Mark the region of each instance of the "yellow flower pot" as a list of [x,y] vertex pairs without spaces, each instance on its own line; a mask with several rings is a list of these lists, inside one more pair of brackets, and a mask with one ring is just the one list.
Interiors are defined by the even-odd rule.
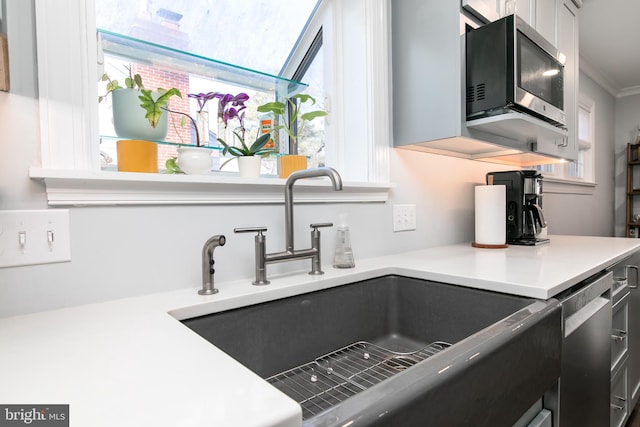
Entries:
[[157,144],[153,142],[142,140],[118,140],[117,145],[118,171],[125,172],[135,172],[158,173],[158,155]]
[[307,157],[303,155],[283,155],[278,157],[278,173],[280,178],[288,178],[291,173],[299,170],[303,170],[307,168]]

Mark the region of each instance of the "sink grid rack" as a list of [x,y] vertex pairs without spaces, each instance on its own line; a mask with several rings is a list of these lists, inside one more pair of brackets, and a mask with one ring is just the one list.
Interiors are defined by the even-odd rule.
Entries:
[[382,381],[451,346],[451,344],[441,341],[434,342],[416,352],[406,353],[394,352],[364,341],[360,341],[328,354],[308,363],[267,378],[267,381],[296,401],[302,406],[303,420],[313,417],[350,397]]

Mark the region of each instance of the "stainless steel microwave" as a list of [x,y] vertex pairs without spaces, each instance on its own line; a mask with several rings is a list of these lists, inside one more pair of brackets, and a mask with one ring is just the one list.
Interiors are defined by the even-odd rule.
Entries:
[[566,118],[564,104],[564,65],[566,57],[549,42],[514,13],[475,29],[468,28],[465,35],[466,41],[466,103],[467,121],[515,111],[531,115],[566,130]]

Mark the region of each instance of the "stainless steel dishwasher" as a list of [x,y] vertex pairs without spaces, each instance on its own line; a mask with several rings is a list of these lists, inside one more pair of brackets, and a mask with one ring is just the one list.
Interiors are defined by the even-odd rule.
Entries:
[[609,395],[610,391],[611,336],[612,322],[611,290],[613,282],[612,272],[602,272],[558,296],[562,304],[563,335],[560,386],[558,403],[559,424],[554,422],[554,426],[567,427],[600,427],[609,425],[610,415]]

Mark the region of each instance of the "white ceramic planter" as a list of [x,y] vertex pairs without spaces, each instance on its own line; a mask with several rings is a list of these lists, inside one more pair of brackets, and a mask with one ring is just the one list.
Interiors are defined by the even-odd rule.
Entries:
[[207,174],[211,172],[212,166],[212,151],[208,148],[189,146],[191,147],[179,147],[177,150],[178,154],[177,161],[176,161],[181,170],[187,174]]
[[141,106],[140,92],[134,89],[124,88],[112,92],[113,113],[114,127],[117,136],[126,139],[136,139],[156,141],[161,141],[165,139],[168,131],[168,113],[163,112],[156,127],[153,128],[145,116],[146,112]]
[[251,178],[255,178],[259,177],[260,173],[261,164],[262,158],[259,156],[241,156],[237,158],[239,163],[238,164],[239,172],[241,177]]

